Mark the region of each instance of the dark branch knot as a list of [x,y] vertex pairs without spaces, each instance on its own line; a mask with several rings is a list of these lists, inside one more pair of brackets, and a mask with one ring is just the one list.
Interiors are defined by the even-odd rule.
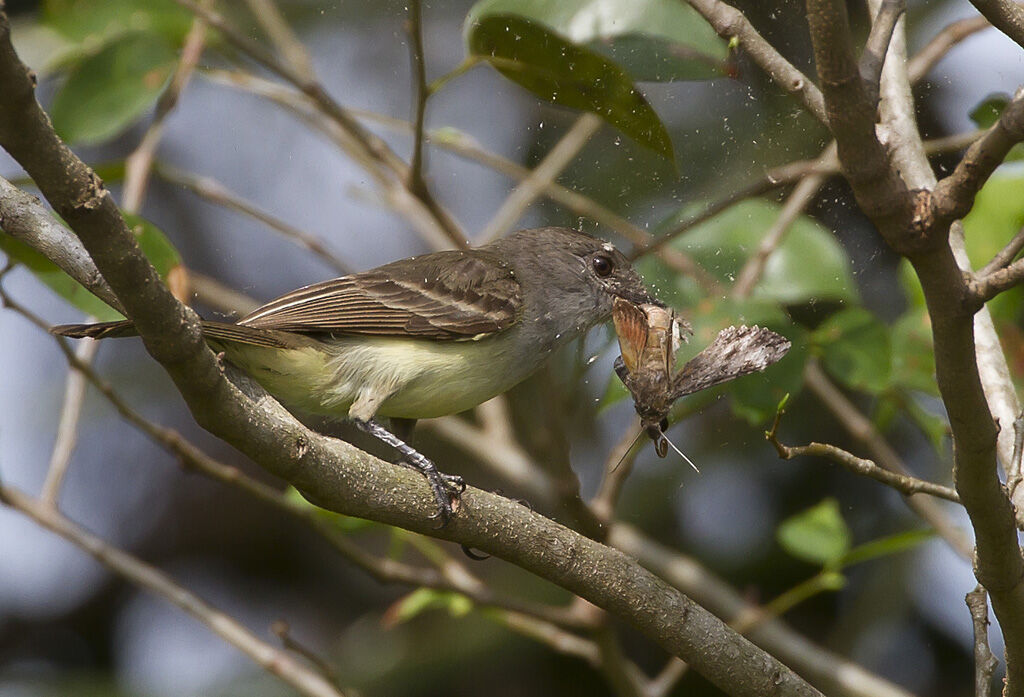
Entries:
[[90,171],[90,180],[89,184],[79,197],[73,203],[73,210],[77,213],[98,210],[103,204],[104,200],[109,194],[105,187],[101,178],[95,174],[95,172]]

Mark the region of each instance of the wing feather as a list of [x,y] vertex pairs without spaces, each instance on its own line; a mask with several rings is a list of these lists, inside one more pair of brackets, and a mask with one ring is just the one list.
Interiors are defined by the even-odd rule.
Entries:
[[492,254],[477,250],[441,252],[400,261],[368,271],[308,286],[281,296],[241,319],[237,324],[249,327],[306,333],[339,333],[418,336],[444,340],[467,339],[498,332],[511,326],[519,316],[522,304],[521,289],[511,269]]

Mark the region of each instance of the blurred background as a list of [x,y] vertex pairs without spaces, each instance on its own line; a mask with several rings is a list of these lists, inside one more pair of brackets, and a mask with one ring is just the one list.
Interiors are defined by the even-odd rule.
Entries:
[[[60,505],[87,529],[157,566],[273,643],[272,622],[286,619],[294,636],[333,663],[342,684],[366,695],[612,694],[608,686],[583,660],[557,654],[476,611],[428,610],[397,624],[385,616],[411,589],[378,584],[293,520],[236,491],[191,473],[120,418],[107,401],[90,389]],[[260,300],[338,274],[338,269],[250,218],[205,200],[172,179],[175,174],[212,178],[261,209],[316,237],[352,270],[430,250],[426,242],[382,200],[366,173],[290,112],[200,69],[169,116],[157,155],[158,167],[140,213],[167,234],[188,268]],[[0,694],[13,697],[60,695],[279,695],[290,691],[172,605],[116,578],[85,554],[16,513],[0,507]],[[776,540],[780,522],[833,498],[855,545],[923,526],[895,492],[818,460],[780,461],[762,434],[772,411],[763,400],[717,393],[680,406],[687,417],[669,435],[702,470],[698,475],[677,458],[658,459],[649,445],[642,449],[619,502],[618,517],[670,548],[692,555],[753,601],[766,602],[817,573],[820,566],[795,557]],[[608,125],[601,128],[558,179],[566,188],[580,191],[652,234],[789,161],[816,157],[825,143],[823,129],[740,54],[717,79],[639,83],[673,139],[676,167]],[[962,597],[976,585],[970,567],[937,538],[845,571],[846,585],[798,604],[784,619],[813,640],[920,695],[964,695],[972,689],[971,624]],[[862,306],[879,326],[892,328],[912,310],[896,259],[857,210],[845,185],[833,179],[808,209],[778,270],[766,272],[766,282],[802,289],[825,253],[840,276],[828,294],[784,303],[780,294],[764,296],[784,310],[799,362],[818,351],[813,334],[841,308]],[[527,451],[540,463],[569,459],[585,499],[595,494],[608,454],[630,421],[633,406],[609,385],[616,349],[610,329],[600,327],[509,396],[509,413]],[[413,113],[405,7],[399,1],[278,2],[309,50],[322,83],[345,107],[405,120]],[[68,368],[52,339],[7,310],[0,317],[0,472],[3,483],[37,493],[53,446]],[[427,125],[532,168],[573,124],[579,113],[546,104],[484,65],[450,81],[428,104]],[[987,29],[952,49],[917,88],[918,119],[926,139],[972,131],[971,111],[993,93],[1013,92],[1024,79],[1024,53],[1000,33]],[[171,383],[136,340],[103,343],[95,365],[141,414],[180,431],[210,454],[269,482],[256,466],[194,425]],[[913,394],[918,420],[892,408],[896,397],[867,380],[862,390],[842,385],[852,400],[874,419],[918,477],[949,483],[949,443],[943,436],[941,403],[922,389]],[[17,49],[41,75],[40,100],[52,107],[75,61],[54,59],[71,39],[86,47],[106,30],[77,20],[79,36],[60,22],[77,11],[72,2],[7,2]],[[427,152],[427,175],[435,193],[472,236],[484,228],[515,184],[508,176],[434,145]],[[759,240],[788,189],[777,189],[682,238],[679,245],[723,278],[736,271],[728,254]],[[419,448],[472,484],[526,499],[546,514],[571,523],[569,511],[534,487],[511,485],[428,425],[419,432]],[[456,68],[465,56],[464,21],[472,2],[425,2],[424,39],[428,81]],[[734,2],[796,66],[813,73],[802,1]],[[783,374],[779,381],[792,396],[780,433],[788,443],[833,442],[865,455],[816,398]],[[717,317],[733,305],[698,291],[654,260],[640,266],[658,293],[692,317]],[[81,321],[81,314],[20,267],[5,278],[7,292],[52,324]],[[908,37],[911,53],[954,19],[976,15],[967,0],[909,2]],[[536,599],[567,603],[568,595],[496,559],[468,564],[490,583]],[[632,246],[615,232],[541,198],[515,226],[566,225]],[[90,165],[116,164],[135,148],[148,123],[147,114],[108,140],[74,148]],[[650,672],[665,660],[658,648],[626,629],[625,651]],[[203,68],[254,67],[216,42],[200,61]],[[364,121],[405,157],[411,151],[409,133]],[[696,674],[689,674],[672,694],[719,694]],[[259,26],[240,4],[227,15],[247,35],[260,38]],[[372,527],[359,533],[373,549],[387,550],[395,538],[385,529]],[[863,37],[869,16],[862,4],[851,3],[855,28]],[[17,180],[19,167],[0,152],[0,175]],[[1009,328],[1019,324],[1019,299],[1000,316]],[[149,2],[117,0],[122,12],[149,11]],[[118,193],[116,166],[104,179]]]

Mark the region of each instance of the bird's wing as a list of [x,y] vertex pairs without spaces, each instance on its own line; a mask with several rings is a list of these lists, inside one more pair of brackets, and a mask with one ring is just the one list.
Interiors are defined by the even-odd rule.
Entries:
[[789,340],[770,330],[756,326],[734,326],[722,330],[711,344],[683,366],[673,379],[671,397],[675,399],[766,368],[781,359],[790,348]]
[[447,340],[480,338],[510,327],[518,318],[523,301],[520,285],[510,268],[489,252],[474,250],[441,252],[403,260],[367,271],[305,287],[283,295],[242,318],[237,324],[249,327],[307,333],[340,333],[393,336],[411,336]]

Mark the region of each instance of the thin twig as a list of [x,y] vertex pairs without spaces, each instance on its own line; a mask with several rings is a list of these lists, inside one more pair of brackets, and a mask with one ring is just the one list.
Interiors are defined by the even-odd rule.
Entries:
[[1024,280],[1024,259],[1019,259],[1007,265],[985,275],[975,274],[968,284],[968,291],[970,295],[969,304],[976,308],[980,308],[982,304],[992,299],[1001,293],[1017,286]]
[[859,458],[835,445],[815,442],[802,446],[786,446],[779,441],[773,429],[766,438],[774,445],[780,457],[787,460],[801,455],[823,457],[846,468],[852,472],[874,479],[898,491],[904,495],[925,494],[957,503],[959,503],[959,496],[952,488],[883,469],[870,460]]
[[[79,371],[69,370],[66,381],[64,398],[58,424],[57,436],[40,496],[40,502],[54,508],[58,505],[59,495],[78,436],[78,427],[86,392],[87,381]],[[97,353],[99,342],[92,340],[85,340],[74,350],[77,360],[86,365],[91,364]]]
[[426,105],[430,95],[426,83],[424,48],[423,44],[421,6],[420,0],[409,0],[407,29],[409,35],[411,70],[412,75],[414,110],[413,151],[409,171],[409,188],[415,194],[422,197],[428,190],[424,177],[424,128]]
[[975,688],[974,693],[976,697],[991,697],[992,678],[998,662],[990,650],[988,639],[988,629],[989,625],[987,595],[986,590],[979,584],[976,588],[966,594],[965,599],[972,619],[975,671]]
[[271,624],[271,632],[280,639],[284,648],[300,656],[312,665],[314,669],[318,672],[327,680],[333,684],[337,684],[338,680],[337,672],[334,666],[314,651],[295,639],[291,634],[289,623],[281,618]]
[[211,177],[195,175],[167,165],[159,164],[155,167],[157,175],[172,183],[187,189],[204,199],[250,217],[266,225],[315,255],[340,273],[347,274],[351,272],[351,267],[329,250],[317,236],[302,230],[262,210],[252,203],[231,191],[220,182]]
[[788,61],[767,41],[757,31],[741,11],[719,0],[687,0],[691,6],[707,20],[720,36],[728,41],[736,39],[740,46],[771,79],[783,90],[798,97],[807,110],[821,122],[827,124],[828,118],[822,93],[813,82]]
[[631,472],[640,448],[635,447],[639,439],[646,438],[639,417],[634,415],[623,430],[622,435],[609,452],[604,465],[604,473],[597,493],[590,503],[595,515],[610,524],[614,520],[615,507],[625,482]]
[[[1007,488],[1011,496],[1011,500],[1016,501],[1016,491],[1024,479],[1024,412],[1021,412],[1014,421],[1013,426],[1014,440],[1011,461],[1005,464],[1004,468],[1007,473]],[[1016,513],[1019,529],[1024,525],[1024,512],[1017,508]]]
[[601,126],[601,119],[593,113],[583,113],[573,125],[533,170],[509,195],[489,222],[477,237],[477,242],[483,244],[493,241],[502,235],[513,226],[537,196],[541,194],[545,187],[559,176]]
[[260,640],[231,616],[221,611],[200,598],[159,570],[124,552],[81,528],[49,507],[13,488],[0,485],[0,502],[24,514],[43,527],[59,535],[89,554],[106,567],[132,583],[170,602],[198,620],[219,637],[239,649],[267,671],[308,697],[345,697],[338,689],[317,673],[307,668],[287,653]]
[[968,213],[973,205],[976,194],[1013,146],[1024,140],[1024,88],[1021,88],[1006,106],[995,124],[986,131],[984,135],[970,146],[952,173],[938,182],[928,202],[930,208],[923,214],[933,217],[937,226],[943,221],[953,221],[961,218]]
[[[804,177],[790,194],[773,224],[763,238],[755,253],[749,258],[740,271],[732,290],[733,298],[747,298],[760,278],[770,256],[783,241],[787,232],[803,212],[813,201],[826,180],[826,175],[816,173]],[[836,148],[834,140],[823,152],[816,162],[823,167],[836,160]]]
[[315,74],[311,57],[305,46],[292,29],[278,7],[274,0],[246,0],[251,13],[272,42],[279,53],[297,74],[310,81],[315,80]]
[[1024,247],[1024,227],[1022,227],[1006,245],[981,269],[976,274],[980,276],[986,276],[1009,265],[1016,257]]
[[[250,39],[228,24],[222,16],[204,8],[192,0],[174,0],[179,4],[204,18],[210,26],[218,30],[225,40],[264,67],[292,84],[315,103],[319,113],[332,121],[339,131],[337,142],[371,174],[397,208],[405,213],[422,233],[433,237],[438,233],[459,248],[469,246],[466,238],[450,215],[430,196],[423,197],[417,196],[407,188],[409,168],[389,147],[382,139],[363,128],[349,112],[330,96],[319,82],[284,63],[258,43]],[[413,201],[406,200],[402,192],[408,195]]]
[[992,26],[985,17],[973,17],[956,21],[946,26],[907,62],[906,68],[911,84],[916,83],[923,79],[937,63],[941,60],[956,46],[967,38],[978,32]]
[[645,690],[645,697],[667,697],[672,691],[675,686],[688,672],[689,666],[685,661],[677,657],[671,657],[666,662],[662,669],[656,676],[649,680]]
[[[808,362],[804,374],[805,385],[818,399],[849,434],[866,448],[877,465],[891,472],[909,476],[909,471],[902,459],[879,432],[871,420],[860,411],[831,381],[817,362],[813,360]],[[974,546],[950,519],[946,511],[929,498],[913,494],[906,499],[908,507],[929,523],[960,557],[970,562],[973,558]]]
[[[206,21],[198,15],[193,21],[184,42],[180,58],[170,81],[157,103],[154,118],[137,147],[125,160],[125,178],[121,208],[134,214],[140,210],[146,191],[156,151],[163,134],[166,119],[177,104],[181,94],[191,79],[205,46]],[[205,8],[209,6],[212,0],[201,0],[200,5]]]
[[630,256],[634,259],[659,251],[680,236],[743,200],[756,197],[810,175],[820,174],[831,175],[839,173],[838,162],[835,158],[825,161],[820,158],[797,161],[769,169],[758,179],[709,203],[698,213],[690,216],[648,244],[635,248]]
[[905,0],[883,0],[880,8],[874,18],[866,45],[862,53],[859,64],[859,70],[861,78],[869,91],[869,95],[872,100],[877,102],[880,90],[879,85],[885,60],[897,21],[905,13]]

